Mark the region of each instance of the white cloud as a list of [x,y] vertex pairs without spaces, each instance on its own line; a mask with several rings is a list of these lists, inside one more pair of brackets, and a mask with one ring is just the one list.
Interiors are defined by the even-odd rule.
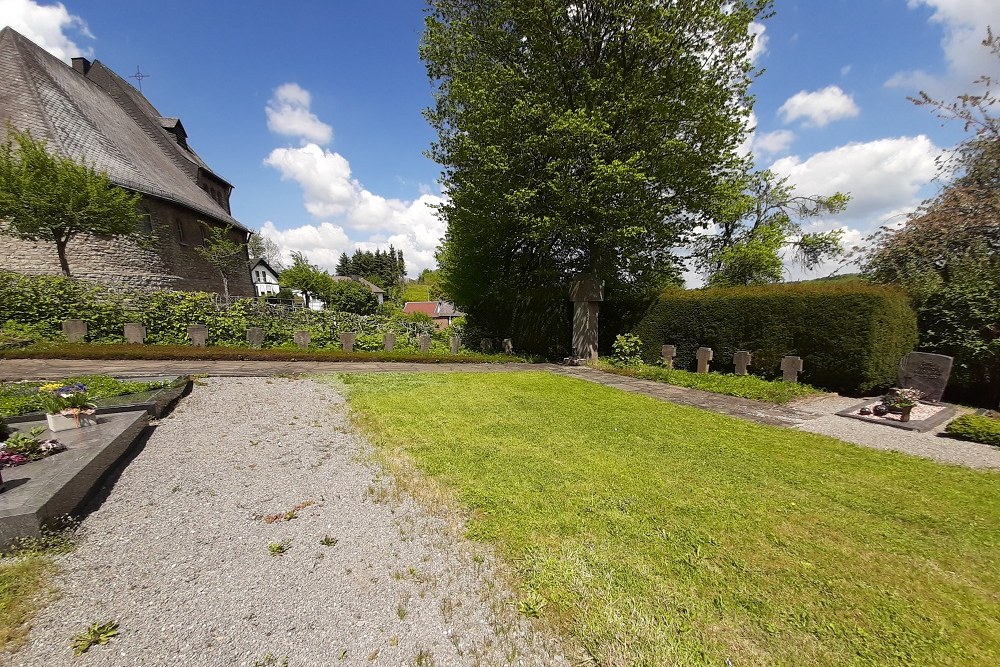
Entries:
[[288,257],[292,251],[302,251],[313,263],[332,271],[340,254],[358,249],[386,248],[391,244],[403,251],[409,274],[414,275],[424,268],[435,266],[434,253],[445,231],[445,224],[439,220],[433,207],[445,201],[445,196],[424,191],[413,201],[383,197],[368,190],[352,175],[349,161],[340,154],[312,143],[300,147],[276,149],[264,160],[265,164],[279,171],[283,180],[295,181],[302,188],[305,209],[319,222],[287,230],[278,230],[272,223],[265,224],[264,233],[278,244]]
[[749,33],[754,36],[754,42],[749,55],[751,63],[756,64],[762,55],[767,52],[767,45],[769,38],[765,33],[766,27],[763,23],[752,21],[748,27]]
[[792,96],[778,109],[786,123],[791,123],[801,118],[805,120],[805,125],[820,127],[824,126],[833,121],[859,115],[859,109],[851,96],[847,94],[839,87],[835,85],[830,85],[823,89],[811,92],[801,91]]
[[287,83],[278,87],[267,104],[266,109],[269,130],[277,134],[295,137],[322,145],[330,142],[332,138],[332,128],[311,112],[311,94],[296,83]]
[[75,33],[84,38],[95,39],[82,17],[71,15],[63,4],[41,5],[34,0],[0,0],[0,26],[9,26],[61,60],[67,61],[76,56],[92,57],[93,53],[91,48],[82,48],[75,43],[68,33]]
[[969,88],[969,84],[983,75],[1000,76],[1000,63],[980,44],[986,33],[987,26],[1000,27],[1000,4],[994,0],[908,0],[908,6],[912,9],[924,7],[934,10],[929,21],[942,27],[943,33],[941,44],[946,66],[944,74],[934,74],[919,70],[898,72],[886,82],[885,86],[905,88],[911,94],[923,89],[935,96],[950,97]]
[[844,217],[863,223],[870,223],[891,210],[909,205],[916,200],[921,189],[931,181],[936,173],[935,157],[941,152],[924,134],[914,137],[887,138],[864,143],[855,142],[815,154],[804,160],[794,155],[777,160],[769,168],[780,176],[787,176],[800,195],[829,194],[838,191],[850,193],[852,198]]
[[841,76],[844,77],[848,75],[851,71],[853,66],[849,64],[841,67],[840,72]]
[[753,146],[754,153],[758,155],[771,155],[785,152],[790,146],[795,138],[795,134],[789,130],[777,130],[754,137]]

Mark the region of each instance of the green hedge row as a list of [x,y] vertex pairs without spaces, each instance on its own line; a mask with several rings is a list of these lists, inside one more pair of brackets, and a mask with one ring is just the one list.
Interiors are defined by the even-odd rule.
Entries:
[[192,324],[207,324],[210,345],[245,346],[247,327],[261,327],[265,334],[264,347],[293,347],[294,330],[309,330],[313,347],[340,347],[339,333],[354,332],[359,334],[355,347],[358,351],[375,351],[382,348],[382,333],[397,333],[397,347],[402,352],[416,346],[415,336],[420,333],[432,333],[432,351],[448,351],[447,332],[439,332],[429,320],[419,322],[388,310],[376,315],[365,316],[332,311],[284,310],[255,299],[240,299],[226,307],[217,305],[213,295],[199,292],[116,290],[87,281],[53,276],[30,276],[0,271],[0,327],[7,333],[38,341],[57,341],[62,339],[62,322],[67,319],[81,319],[88,323],[88,342],[107,343],[124,343],[123,325],[132,322],[144,324],[147,329],[146,342],[152,344],[188,344],[187,327]]
[[1000,447],[1000,419],[982,415],[964,415],[950,422],[946,427],[946,432],[959,438],[976,442]]
[[856,282],[790,284],[695,290],[667,290],[649,310],[634,332],[644,341],[644,357],[650,362],[659,357],[661,344],[677,345],[676,368],[694,369],[696,348],[706,345],[714,350],[713,370],[730,371],[735,350],[750,350],[753,356],[750,372],[767,377],[778,376],[781,357],[796,354],[805,360],[801,381],[830,390],[846,392],[863,392],[894,385],[900,359],[915,347],[918,338],[916,318],[904,292],[895,289]]

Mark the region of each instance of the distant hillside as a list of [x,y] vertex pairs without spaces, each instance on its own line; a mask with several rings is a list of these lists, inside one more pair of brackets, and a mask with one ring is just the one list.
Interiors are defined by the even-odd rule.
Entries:
[[430,285],[415,283],[408,283],[404,285],[401,299],[404,303],[410,301],[430,301]]

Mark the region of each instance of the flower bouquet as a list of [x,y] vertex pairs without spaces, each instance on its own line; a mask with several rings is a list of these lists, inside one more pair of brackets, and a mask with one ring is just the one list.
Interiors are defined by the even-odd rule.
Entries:
[[12,433],[0,446],[0,469],[13,467],[44,458],[65,450],[66,446],[54,439],[40,440],[36,437],[45,431],[44,427],[38,427],[27,433]]
[[917,405],[923,394],[920,390],[913,388],[894,388],[883,397],[883,402],[891,411],[900,413],[900,421],[905,422],[909,421],[912,408]]
[[55,387],[51,385],[43,385],[38,391],[43,394],[42,401],[45,408],[49,429],[55,432],[97,424],[95,413],[95,405],[91,402],[85,385],[80,384]]

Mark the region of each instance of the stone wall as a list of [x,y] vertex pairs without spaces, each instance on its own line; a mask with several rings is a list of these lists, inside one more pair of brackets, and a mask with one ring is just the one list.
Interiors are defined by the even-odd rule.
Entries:
[[[146,229],[151,231],[150,248],[129,239],[79,236],[67,245],[67,257],[72,277],[88,279],[107,284],[123,284],[134,287],[155,288],[189,291],[222,292],[222,282],[217,271],[194,251],[203,240],[202,226],[195,214],[185,208],[144,196],[140,207],[148,214]],[[22,241],[6,236],[0,236],[0,269],[29,274],[61,274],[54,244]],[[245,269],[233,272],[229,277],[229,292],[235,296],[255,296],[247,260],[243,265]],[[233,241],[243,242],[242,232],[233,230]]]

